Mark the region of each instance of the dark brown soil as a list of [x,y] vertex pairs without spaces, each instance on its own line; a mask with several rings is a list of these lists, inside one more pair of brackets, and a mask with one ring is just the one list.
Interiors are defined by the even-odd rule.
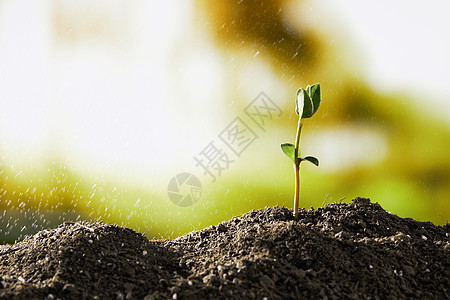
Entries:
[[282,207],[268,207],[202,230],[190,233],[171,241],[151,241],[130,229],[102,223],[65,223],[55,229],[42,231],[13,245],[0,246],[0,299],[297,299],[450,299],[450,253],[449,226],[436,226],[429,222],[421,222],[393,215],[367,199],[357,198],[352,203],[332,204],[316,210],[301,210],[298,221],[293,221],[292,210]]

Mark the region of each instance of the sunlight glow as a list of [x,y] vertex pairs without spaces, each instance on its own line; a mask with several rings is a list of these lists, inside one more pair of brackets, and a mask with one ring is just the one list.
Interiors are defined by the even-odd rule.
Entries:
[[[381,91],[404,91],[409,92],[421,107],[438,116],[450,123],[450,100],[450,86],[448,82],[450,75],[450,37],[448,30],[450,23],[448,16],[450,5],[447,1],[433,0],[426,2],[400,0],[402,1],[363,1],[351,0],[329,1],[314,1],[308,0],[303,5],[312,7],[314,14],[310,13],[307,22],[311,22],[315,28],[321,27],[340,38],[345,32],[345,39],[351,46],[342,45],[348,57],[348,63],[353,63],[374,88]],[[440,109],[430,109],[430,102],[440,106]],[[422,104],[425,96],[427,105]]]
[[382,160],[386,157],[388,149],[387,141],[382,134],[367,128],[362,128],[350,127],[348,128],[340,128],[329,130],[324,130],[316,132],[313,136],[309,136],[305,137],[305,149],[303,154],[314,153],[315,156],[320,157],[320,166],[322,171],[331,172],[357,167],[374,165]]

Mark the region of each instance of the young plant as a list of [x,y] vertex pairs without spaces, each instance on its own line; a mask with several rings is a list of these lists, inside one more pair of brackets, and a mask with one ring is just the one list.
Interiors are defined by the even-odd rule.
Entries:
[[296,101],[296,113],[299,117],[295,145],[288,143],[281,144],[282,151],[290,158],[291,158],[294,164],[295,180],[294,205],[294,218],[298,219],[299,193],[299,166],[302,161],[308,161],[317,166],[319,165],[318,159],[312,156],[300,157],[300,153],[299,146],[301,130],[303,125],[303,120],[311,117],[315,114],[319,107],[321,102],[321,93],[320,86],[318,83],[311,86],[309,85],[304,89],[300,88],[297,92]]

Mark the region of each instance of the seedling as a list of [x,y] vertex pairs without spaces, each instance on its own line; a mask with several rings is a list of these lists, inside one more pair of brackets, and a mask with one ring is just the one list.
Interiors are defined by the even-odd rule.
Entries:
[[299,166],[302,161],[308,161],[317,166],[319,165],[318,159],[312,156],[300,157],[300,153],[299,146],[301,130],[303,125],[303,120],[311,117],[315,114],[319,107],[321,102],[321,93],[320,86],[318,83],[311,86],[309,85],[304,89],[300,88],[297,92],[296,99],[296,106],[295,110],[299,118],[296,137],[295,141],[295,145],[288,143],[281,144],[282,151],[290,158],[291,158],[294,164],[295,180],[294,205],[294,218],[298,219],[299,193]]

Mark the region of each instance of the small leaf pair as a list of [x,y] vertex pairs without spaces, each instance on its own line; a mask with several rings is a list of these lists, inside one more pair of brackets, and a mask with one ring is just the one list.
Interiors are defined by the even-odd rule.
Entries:
[[311,118],[317,111],[320,105],[321,101],[321,93],[320,84],[315,84],[311,86],[309,84],[305,90],[301,88],[297,91],[296,104],[296,111],[297,115],[301,116],[301,119]]
[[[285,144],[281,144],[282,151],[290,158],[291,158],[294,163],[296,162],[295,155],[295,147],[293,144],[289,143],[283,143]],[[300,162],[305,160],[310,162],[317,166],[319,165],[319,163],[318,159],[312,156],[309,156],[302,158],[299,156],[298,155],[298,159]],[[300,155],[300,152],[297,154]]]

